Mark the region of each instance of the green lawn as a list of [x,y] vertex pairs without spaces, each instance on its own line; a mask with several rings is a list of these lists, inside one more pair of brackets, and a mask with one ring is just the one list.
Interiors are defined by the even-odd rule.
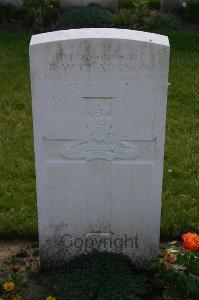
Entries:
[[[27,33],[18,34],[14,33],[0,33],[0,130],[1,134],[0,145],[0,235],[11,236],[15,234],[28,236],[37,234],[36,200],[33,143],[30,90],[28,56],[28,45],[30,37]],[[198,140],[199,116],[199,32],[183,31],[164,32],[170,36],[171,47],[170,81],[169,92],[165,163],[163,197],[162,219],[161,230],[163,238],[173,238],[188,230],[199,230],[199,182],[198,178],[199,160],[197,152],[199,144]]]

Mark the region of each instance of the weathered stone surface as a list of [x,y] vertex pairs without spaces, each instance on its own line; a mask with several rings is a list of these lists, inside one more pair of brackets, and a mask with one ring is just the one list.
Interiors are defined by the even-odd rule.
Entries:
[[161,196],[167,93],[169,54],[169,43],[167,37],[149,33],[128,30],[110,29],[79,29],[41,34],[31,37],[30,53],[35,149],[36,160],[37,192],[41,260],[44,265],[59,264],[80,253],[94,249],[121,252],[131,257],[134,262],[140,263],[158,254],[160,222]]

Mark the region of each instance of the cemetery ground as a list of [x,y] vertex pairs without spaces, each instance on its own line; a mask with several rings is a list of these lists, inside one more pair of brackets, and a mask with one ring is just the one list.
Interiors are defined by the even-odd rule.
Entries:
[[[28,57],[28,47],[30,35],[26,33],[12,33],[0,32],[0,109],[1,119],[0,128],[1,134],[0,157],[0,234],[2,238],[22,238],[33,237],[32,241],[22,242],[3,241],[0,247],[2,255],[0,259],[1,267],[10,282],[15,284],[6,287],[0,294],[3,299],[20,299],[20,294],[25,299],[35,300],[44,299],[49,296],[48,300],[59,299],[103,300],[108,299],[120,300],[125,299],[137,300],[142,299],[166,299],[166,295],[159,296],[166,292],[165,281],[160,280],[161,265],[156,266],[155,273],[152,268],[138,273],[127,258],[117,254],[93,253],[89,257],[81,256],[70,263],[59,274],[48,272],[44,273],[39,271],[38,246],[34,239],[37,235],[36,196],[33,144],[32,121]],[[198,231],[199,225],[198,213],[199,209],[198,194],[199,190],[198,179],[198,151],[199,75],[199,31],[163,31],[161,33],[169,36],[171,44],[171,55],[166,143],[161,230],[162,240],[172,241],[174,239],[181,239],[182,233],[189,231]],[[191,252],[185,255],[188,261],[187,268],[192,276],[177,277],[177,284],[179,295],[172,299],[199,299],[196,289],[197,272],[188,269],[197,266],[197,260]],[[172,259],[177,255],[181,245],[177,243],[178,248],[163,254],[163,264],[171,264]],[[166,269],[165,275],[167,282],[174,280],[170,269]]]
[[[1,195],[0,202],[1,211],[0,226],[0,236],[37,237],[36,197],[32,123],[31,98],[30,93],[28,51],[30,35],[23,33],[16,34],[0,32],[0,92],[1,98],[0,105],[1,123],[0,128],[1,134],[0,157],[0,191]],[[198,194],[199,190],[198,181],[198,145],[199,75],[198,71],[199,63],[199,31],[171,31],[162,33],[169,35],[171,46],[171,54],[169,88],[168,109],[166,136],[166,145],[164,173],[162,219],[161,226],[161,238],[167,240],[180,237],[182,233],[190,230],[197,231],[199,227],[198,213],[199,209]]]

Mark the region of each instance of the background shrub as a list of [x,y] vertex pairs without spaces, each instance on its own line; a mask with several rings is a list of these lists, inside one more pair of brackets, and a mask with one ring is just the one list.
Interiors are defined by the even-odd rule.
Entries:
[[169,14],[164,14],[160,12],[158,12],[154,14],[150,16],[151,17],[146,20],[146,28],[151,29],[149,30],[158,29],[170,29],[179,30],[182,25],[182,21],[176,16]]
[[59,0],[23,0],[23,6],[27,13],[29,17],[32,24],[32,28],[34,32],[41,32],[45,30],[51,30],[55,29],[57,24],[59,20]]
[[192,22],[197,23],[199,23],[199,1],[197,0],[192,0],[187,3],[187,6],[185,10],[185,19]]
[[119,8],[125,8],[130,9],[134,8],[139,7],[139,8],[144,6],[153,9],[160,9],[160,4],[161,0],[119,0]]
[[26,16],[24,13],[24,11],[16,8],[11,5],[4,5],[0,4],[0,28],[4,30],[7,29],[11,30],[12,31],[18,29],[21,25],[21,23],[25,23],[26,25],[27,20]]
[[119,0],[119,6],[120,10],[122,8],[131,9],[135,12],[136,11],[140,13],[146,12],[149,7],[149,0]]
[[150,9],[158,9],[156,10],[160,9],[161,4],[160,6],[161,0],[148,0],[148,4]]
[[90,27],[103,27],[107,25],[110,25],[112,18],[112,14],[109,10],[102,7],[98,5],[90,4],[90,5],[82,7],[77,7],[69,8],[65,11],[63,12],[62,21],[62,27],[65,28],[71,28]]
[[119,7],[120,9],[124,8],[128,9],[133,7],[132,6],[133,0],[119,0]]
[[118,12],[118,13],[114,15],[112,19],[113,27],[127,27],[133,24],[134,22],[133,14],[132,13],[130,9],[125,8],[121,8]]
[[150,15],[149,14],[150,10],[149,8],[149,4],[148,0],[120,0],[119,5],[119,9],[117,13],[113,16],[113,26],[118,27],[126,27],[134,29],[139,29],[137,28],[143,29],[143,26],[145,22],[145,18]]
[[[187,0],[187,7],[183,7],[179,9],[172,14],[163,14],[160,9],[160,0],[119,0],[119,9],[115,11],[93,4],[81,7],[69,7],[64,10],[60,9],[59,4],[59,0],[23,0],[23,9],[20,10],[9,5],[0,5],[0,29],[13,31],[22,30],[27,30],[35,33],[51,31],[63,29],[87,27],[111,27],[126,28],[138,30],[162,29],[179,29],[184,27],[195,28],[199,22],[199,0]],[[196,24],[194,27],[192,23]]]

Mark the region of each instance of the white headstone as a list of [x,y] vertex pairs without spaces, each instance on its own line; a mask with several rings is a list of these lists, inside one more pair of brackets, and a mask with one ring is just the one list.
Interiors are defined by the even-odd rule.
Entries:
[[32,37],[30,49],[33,113],[36,163],[37,193],[41,260],[43,265],[59,264],[80,253],[93,250],[121,252],[131,257],[133,261],[140,263],[153,257],[159,252],[159,241],[162,178],[163,170],[164,139],[166,112],[169,56],[169,45],[168,38],[164,36],[136,31],[113,29],[80,29],[39,34]]

